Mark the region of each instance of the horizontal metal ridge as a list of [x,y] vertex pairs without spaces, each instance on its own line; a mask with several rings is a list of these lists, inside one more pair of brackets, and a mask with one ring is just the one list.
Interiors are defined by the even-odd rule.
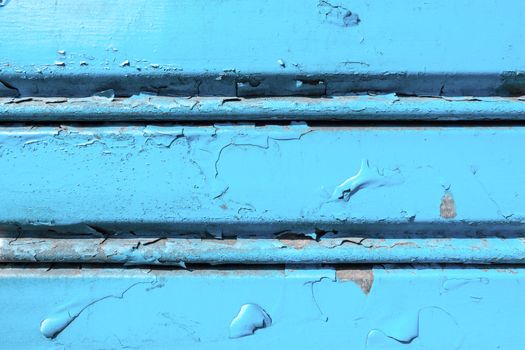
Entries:
[[518,70],[502,72],[474,73],[440,73],[372,70],[325,72],[321,71],[284,73],[279,71],[262,73],[254,72],[243,73],[233,70],[222,70],[214,72],[204,72],[182,73],[167,66],[160,71],[145,68],[143,73],[124,71],[117,67],[119,71],[107,72],[81,68],[80,71],[67,72],[65,68],[46,65],[39,67],[16,69],[17,73],[11,72],[12,67],[3,67],[0,60],[0,97],[88,97],[111,89],[119,96],[130,96],[142,93],[180,97],[197,96],[210,97],[214,96],[227,97],[277,97],[290,96],[321,97],[353,94],[374,93],[384,94],[393,93],[418,96],[451,96],[470,95],[492,97],[496,96],[517,97],[525,94],[525,72]]
[[403,97],[395,94],[338,96],[319,98],[297,97],[276,97],[254,98],[224,97],[167,97],[142,94],[126,98],[115,98],[112,91],[105,94],[86,98],[47,97],[0,98],[0,122],[35,122],[86,121],[90,122],[151,121],[240,121],[316,120],[335,121],[401,121],[405,120],[430,121],[449,121],[466,120],[473,121],[498,120],[521,121],[525,120],[525,97],[514,98],[461,96],[453,97]]
[[146,238],[46,238],[40,237],[0,238],[0,263],[69,263],[92,264],[149,265],[179,266],[186,267],[186,264],[295,264],[388,263],[425,263],[510,264],[525,263],[525,239],[521,237],[476,237],[404,238],[326,237],[316,240],[305,237],[300,239],[283,238],[265,239],[224,239]]

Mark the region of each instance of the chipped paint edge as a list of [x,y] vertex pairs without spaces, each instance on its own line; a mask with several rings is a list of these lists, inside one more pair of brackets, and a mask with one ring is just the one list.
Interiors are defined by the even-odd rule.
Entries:
[[437,121],[472,120],[525,120],[525,97],[510,98],[461,96],[453,97],[400,97],[394,94],[368,95],[336,96],[328,98],[290,97],[249,98],[227,97],[169,97],[146,95],[137,95],[126,98],[105,97],[71,98],[34,97],[14,98],[0,98],[0,122],[71,121],[143,121],[147,120],[166,121],[192,121],[269,120],[382,120],[387,121],[408,120]]

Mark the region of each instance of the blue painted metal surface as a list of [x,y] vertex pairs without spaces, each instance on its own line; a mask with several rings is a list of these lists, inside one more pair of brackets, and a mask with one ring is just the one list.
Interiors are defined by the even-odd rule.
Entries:
[[[231,349],[303,348],[308,349],[344,348],[367,349],[521,349],[524,344],[520,326],[521,314],[525,307],[523,300],[525,273],[523,269],[502,267],[473,268],[429,266],[418,268],[377,267],[371,269],[327,268],[321,269],[285,269],[225,271],[218,270],[170,271],[67,269],[2,269],[0,276],[0,304],[5,316],[0,321],[2,332],[2,349],[113,349],[128,348]],[[240,313],[242,306],[247,304],[258,305],[272,320],[262,327],[263,313],[254,312]],[[239,327],[254,334],[237,338]]]
[[280,233],[286,231],[313,234],[317,230],[345,233],[366,232],[442,231],[503,233],[523,230],[525,200],[521,195],[525,188],[520,175],[525,165],[516,154],[516,148],[525,138],[525,129],[518,127],[407,128],[403,127],[315,127],[300,124],[287,126],[220,125],[210,126],[172,126],[134,125],[87,127],[0,127],[0,166],[7,175],[0,180],[0,189],[5,199],[0,205],[0,223],[7,229],[52,229],[65,232],[93,233],[87,225],[100,226],[108,230],[163,231],[221,236]]
[[522,349],[525,345],[519,330],[525,270],[523,162],[519,150],[525,138],[525,27],[521,26],[525,1],[511,0],[403,1],[254,0],[248,1],[128,0],[124,1],[0,0],[0,196],[0,349],[114,349],[121,348],[248,349]]
[[[356,236],[326,235],[316,240],[299,235],[284,234],[279,238],[256,238],[218,239],[145,237],[137,238],[123,238],[123,232],[110,234],[105,237],[95,238],[85,236],[81,238],[17,237],[0,238],[0,247],[3,253],[0,257],[0,263],[71,263],[135,265],[191,266],[191,264],[253,264],[258,265],[296,263],[296,264],[329,263],[423,263],[510,264],[525,263],[525,245],[522,235],[491,237],[475,237],[459,232],[441,234],[440,238],[430,237],[424,232],[414,235],[419,237],[383,238]],[[165,234],[157,232],[157,236]]]
[[0,74],[4,95],[41,96],[87,96],[112,87],[119,95],[132,95],[142,90],[175,95],[216,95],[229,96],[309,94],[328,95],[373,91],[424,95],[524,95],[524,31],[521,24],[525,6],[521,0],[507,1],[504,7],[497,0],[407,1],[332,1],[316,0],[300,1],[262,0],[243,2],[233,0],[216,2],[171,0],[153,1],[141,0],[89,1],[73,2],[66,0],[17,0],[0,7],[3,39],[0,43]]
[[329,98],[283,97],[262,98],[186,97],[170,97],[145,94],[124,98],[114,98],[111,91],[108,99],[96,96],[89,98],[66,98],[62,97],[40,98],[0,98],[0,121],[8,122],[61,121],[111,121],[116,122],[145,121],[215,121],[306,121],[326,120],[333,121],[370,121],[459,121],[463,120],[476,121],[495,121],[500,120],[519,121],[525,118],[525,97],[514,98],[461,96],[457,97],[400,97],[395,94],[371,95],[333,96]]

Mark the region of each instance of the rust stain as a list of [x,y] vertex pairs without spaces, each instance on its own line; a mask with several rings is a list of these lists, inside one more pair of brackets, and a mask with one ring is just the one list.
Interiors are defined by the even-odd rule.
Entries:
[[455,202],[452,195],[449,191],[446,191],[441,200],[440,209],[440,216],[445,219],[450,219],[455,218],[457,214],[456,211],[456,207]]
[[312,244],[312,242],[316,242],[308,239],[307,239],[279,239],[279,241],[288,247],[292,247],[295,249],[303,249],[307,246]]
[[414,243],[416,242],[408,241],[400,241],[402,242],[397,242],[393,243],[390,247],[391,248],[398,246],[407,246],[418,247],[418,244]]
[[217,239],[210,241],[214,244],[218,244],[223,245],[233,246],[237,244],[237,239],[225,238],[221,239]]
[[[214,267],[198,268],[193,268],[188,274],[195,276],[207,276],[209,277],[214,276],[237,277],[259,277],[257,276],[267,277],[276,276],[281,277],[285,277],[285,270],[282,268],[257,268],[249,266],[230,266],[226,267],[216,266]],[[184,273],[185,270],[152,270],[157,274],[164,274],[169,275],[180,272]]]
[[351,281],[357,284],[366,295],[368,295],[373,286],[374,278],[373,270],[369,268],[337,268],[336,271],[336,277],[337,281],[342,282]]

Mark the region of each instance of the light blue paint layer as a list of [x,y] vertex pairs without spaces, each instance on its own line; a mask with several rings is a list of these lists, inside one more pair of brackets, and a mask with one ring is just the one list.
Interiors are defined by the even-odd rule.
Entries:
[[133,0],[72,2],[68,0],[17,0],[0,7],[3,39],[0,43],[0,87],[4,95],[41,96],[86,96],[112,87],[119,95],[129,95],[144,90],[165,94],[243,96],[256,95],[337,94],[362,91],[375,91],[438,95],[524,95],[524,53],[525,32],[522,23],[525,4],[519,0],[507,1],[504,7],[497,0],[399,1],[384,0],[326,1],[321,0],[295,1],[267,0],[245,1]]
[[[525,129],[521,127],[482,128],[312,127],[301,124],[289,126],[159,126],[149,125],[94,127],[6,127],[0,129],[0,167],[5,175],[0,180],[0,190],[4,199],[0,205],[0,223],[4,226],[42,229],[70,226],[67,231],[94,232],[86,224],[119,230],[167,230],[197,234],[207,232],[215,236],[281,232],[287,230],[311,233],[315,230],[351,232],[427,231],[470,232],[520,230],[525,216],[525,198],[521,195],[525,190],[521,176],[525,168],[517,151],[525,139]],[[367,164],[368,171],[362,172],[363,164]]]
[[[11,349],[113,349],[119,348],[238,349],[298,348],[311,349],[344,348],[367,349],[519,349],[525,345],[520,326],[525,305],[522,298],[525,273],[523,269],[488,269],[429,266],[420,266],[416,269],[393,268],[366,270],[301,270],[231,271],[177,271],[89,270],[2,269],[0,276],[0,300],[3,316],[0,320],[0,333],[3,347]],[[231,324],[245,303],[252,303],[264,309],[272,319],[271,325],[255,330],[255,334],[230,339]],[[51,340],[41,333],[44,324],[69,320],[62,314],[69,307],[75,318]]]

